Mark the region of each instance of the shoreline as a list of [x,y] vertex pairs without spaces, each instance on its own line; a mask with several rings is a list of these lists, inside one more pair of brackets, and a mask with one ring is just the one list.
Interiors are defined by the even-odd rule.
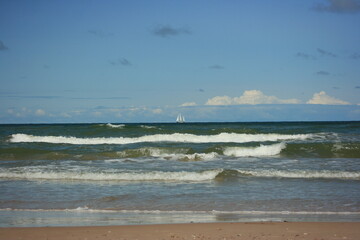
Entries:
[[18,239],[35,240],[85,239],[89,240],[132,239],[208,239],[270,239],[274,240],[297,239],[322,239],[326,240],[337,239],[360,239],[360,222],[229,222],[225,223],[218,222],[214,223],[192,223],[178,224],[134,225],[106,226],[84,226],[79,227],[75,226],[69,227],[18,227],[0,228],[0,240]]
[[266,222],[356,222],[360,222],[360,212],[280,212],[262,212],[244,211],[238,212],[200,211],[196,212],[182,211],[115,211],[110,210],[108,211],[86,209],[68,210],[38,210],[34,209],[20,210],[0,209],[0,227],[4,228],[19,227],[70,227],[75,226],[79,227],[104,226],[145,225],[200,223],[205,223]]

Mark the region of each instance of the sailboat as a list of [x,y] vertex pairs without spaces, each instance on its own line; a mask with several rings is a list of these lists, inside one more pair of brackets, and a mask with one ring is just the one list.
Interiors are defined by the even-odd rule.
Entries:
[[185,117],[180,114],[177,116],[176,122],[179,123],[184,123],[185,121]]

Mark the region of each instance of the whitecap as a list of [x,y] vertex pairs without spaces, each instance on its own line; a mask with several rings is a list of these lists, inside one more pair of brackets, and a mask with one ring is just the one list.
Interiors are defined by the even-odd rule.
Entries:
[[244,157],[253,157],[268,156],[272,156],[280,154],[281,151],[286,148],[286,144],[284,142],[280,143],[271,145],[261,145],[258,147],[226,147],[223,152],[225,156]]
[[155,129],[158,127],[146,125],[140,125],[140,127],[147,129]]
[[124,128],[125,126],[125,124],[115,124],[107,123],[105,126],[112,128]]
[[14,180],[18,179],[37,180],[64,180],[71,181],[75,180],[96,181],[185,181],[196,182],[214,180],[217,175],[223,170],[217,169],[215,170],[210,170],[199,172],[177,171],[179,172],[166,172],[160,171],[140,172],[136,171],[130,172],[90,172],[68,171],[57,172],[53,171],[4,171],[0,172],[0,178],[10,179]]
[[244,170],[240,169],[236,170],[241,174],[249,176],[260,177],[283,178],[301,178],[310,179],[314,178],[327,179],[343,179],[356,180],[360,180],[360,172],[340,171],[321,170],[317,171],[313,170],[278,170],[274,169],[254,170]]
[[182,133],[175,133],[171,134],[156,134],[130,138],[126,137],[111,137],[81,138],[69,136],[37,136],[26,134],[12,134],[9,141],[14,143],[23,142],[39,142],[59,144],[86,144],[90,145],[99,144],[129,144],[145,142],[171,142],[194,143],[215,143],[219,142],[232,143],[261,142],[268,141],[300,140],[304,140],[313,136],[310,134],[297,134],[293,135],[279,134],[249,134],[227,133],[222,133],[215,135],[198,135]]

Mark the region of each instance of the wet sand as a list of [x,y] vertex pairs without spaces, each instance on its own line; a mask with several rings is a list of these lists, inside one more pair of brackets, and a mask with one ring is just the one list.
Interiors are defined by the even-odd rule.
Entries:
[[88,227],[49,227],[27,228],[0,228],[0,240],[19,240],[23,239],[34,240],[77,240],[81,239],[92,240],[103,240],[146,239],[150,240],[162,239],[166,240],[179,239],[228,239],[260,240],[258,239],[281,240],[289,239],[298,240],[302,239],[323,240],[339,240],[360,239],[360,222],[339,222],[341,223],[331,222],[327,223],[323,222],[258,222],[254,223],[200,223],[178,224],[146,225],[112,226]]

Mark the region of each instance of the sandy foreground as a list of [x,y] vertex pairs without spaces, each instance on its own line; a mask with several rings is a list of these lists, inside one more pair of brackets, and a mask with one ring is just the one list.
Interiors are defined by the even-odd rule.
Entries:
[[344,240],[355,239],[360,239],[360,222],[336,223],[332,222],[328,223],[320,222],[259,222],[255,223],[200,223],[178,224],[146,225],[114,226],[88,227],[49,227],[27,228],[0,228],[0,240],[18,240],[22,239],[37,240],[64,240],[81,239],[85,240],[136,239],[149,239],[153,240],[162,239],[169,240],[184,239],[222,239],[247,239],[252,240],[267,239],[271,240],[278,239],[289,239],[298,240],[302,239],[325,240],[339,239]]

